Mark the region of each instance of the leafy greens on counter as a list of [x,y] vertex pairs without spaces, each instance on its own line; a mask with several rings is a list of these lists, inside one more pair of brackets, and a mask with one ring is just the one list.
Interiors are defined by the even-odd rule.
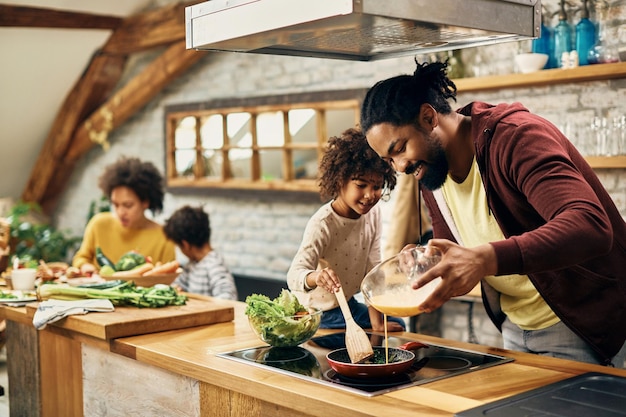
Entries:
[[246,298],[246,308],[245,313],[249,318],[251,325],[255,326],[256,330],[262,334],[262,339],[273,346],[295,346],[301,341],[312,336],[319,326],[319,316],[314,318],[291,291],[283,289],[279,295],[273,300],[262,294],[252,294]]

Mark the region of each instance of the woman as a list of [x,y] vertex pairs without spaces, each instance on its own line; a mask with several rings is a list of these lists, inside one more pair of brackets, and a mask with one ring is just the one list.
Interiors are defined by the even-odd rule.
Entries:
[[162,211],[164,194],[162,176],[156,167],[150,162],[143,162],[136,158],[121,157],[117,162],[106,167],[99,180],[99,187],[110,200],[113,211],[96,214],[87,224],[82,243],[72,262],[85,276],[99,269],[95,254],[97,246],[114,263],[125,253],[134,250],[156,262],[167,262],[175,259],[175,244],[166,238],[161,225],[146,217],[145,212],[149,209],[154,215]]

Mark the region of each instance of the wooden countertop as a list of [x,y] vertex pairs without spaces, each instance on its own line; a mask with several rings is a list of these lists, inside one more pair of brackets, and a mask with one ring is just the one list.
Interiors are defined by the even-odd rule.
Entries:
[[261,344],[248,325],[243,302],[235,305],[235,320],[230,323],[222,323],[190,329],[119,339],[112,344],[112,350],[134,359],[269,402],[273,402],[308,415],[376,416],[389,415],[396,417],[421,415],[450,416],[457,412],[583,373],[594,371],[626,376],[626,371],[476,345],[403,332],[402,337],[494,354],[498,354],[515,358],[515,362],[509,363],[454,377],[369,398],[345,392],[215,356],[215,354],[257,346]]
[[[402,337],[460,348],[512,357],[516,361],[462,375],[369,398],[215,356],[218,353],[258,346],[262,344],[250,329],[244,311],[245,303],[233,302],[235,316],[234,321],[116,339],[105,345],[80,334],[74,334],[52,323],[47,329],[89,343],[147,364],[198,380],[229,391],[258,399],[307,416],[370,416],[391,415],[395,417],[410,416],[451,416],[461,411],[587,372],[602,372],[626,377],[626,370],[610,368],[522,353],[410,333],[401,333]],[[8,319],[26,322],[26,308],[1,307],[0,314]],[[99,313],[89,313],[86,318]]]

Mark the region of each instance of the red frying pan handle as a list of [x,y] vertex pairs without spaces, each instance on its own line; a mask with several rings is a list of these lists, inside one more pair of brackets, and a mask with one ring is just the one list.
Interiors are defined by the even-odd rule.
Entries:
[[420,342],[414,341],[409,341],[397,347],[400,349],[411,351],[412,350],[416,350],[422,348],[428,348],[428,345],[425,344]]

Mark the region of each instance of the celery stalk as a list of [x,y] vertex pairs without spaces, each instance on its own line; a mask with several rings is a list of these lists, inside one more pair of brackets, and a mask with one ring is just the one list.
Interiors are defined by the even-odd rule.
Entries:
[[159,284],[148,288],[138,287],[131,281],[126,281],[121,284],[112,288],[102,289],[95,289],[75,287],[65,284],[42,284],[37,290],[39,300],[53,299],[72,300],[96,298],[101,299],[109,299],[114,305],[123,306],[150,307],[149,308],[163,307],[170,305],[186,305],[187,297],[178,293],[173,287]]

